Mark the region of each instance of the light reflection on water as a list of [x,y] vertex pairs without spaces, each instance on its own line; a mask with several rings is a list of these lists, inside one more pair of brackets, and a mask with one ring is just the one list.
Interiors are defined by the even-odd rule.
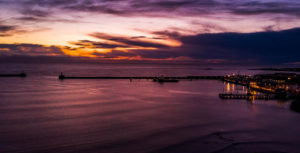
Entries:
[[[58,81],[57,76],[61,71],[71,75],[148,75],[163,74],[168,75],[172,74],[189,75],[220,75],[236,70],[224,69],[213,71],[205,70],[201,67],[173,66],[149,66],[73,65],[66,65],[9,65],[15,72],[22,68],[28,72],[28,78],[1,78],[0,87],[0,152],[126,152],[135,153],[152,152],[212,152],[230,146],[221,152],[231,152],[235,150],[242,152],[264,152],[271,151],[292,152],[299,149],[300,136],[298,130],[300,122],[299,114],[290,111],[287,103],[279,103],[272,101],[220,100],[217,95],[225,90],[245,92],[245,88],[213,80],[183,81],[176,83],[159,84],[148,80],[104,80],[68,80]],[[238,145],[229,146],[234,143],[240,143]],[[244,70],[244,73],[255,73]]]
[[223,82],[224,85],[223,90],[224,93],[230,93],[243,94],[247,94],[249,90],[247,87],[234,84],[233,83]]

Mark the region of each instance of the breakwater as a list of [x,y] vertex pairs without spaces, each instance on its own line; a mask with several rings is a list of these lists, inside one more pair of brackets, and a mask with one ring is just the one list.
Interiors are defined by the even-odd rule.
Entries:
[[217,80],[221,80],[225,77],[221,76],[184,76],[180,77],[174,76],[163,76],[159,77],[155,76],[134,76],[136,77],[128,76],[119,77],[107,76],[99,76],[91,77],[73,76],[66,76],[62,74],[58,76],[60,80],[69,79],[130,79],[128,80],[137,79],[156,79],[161,78],[166,79],[187,80],[197,80],[202,79]]
[[26,73],[21,73],[17,74],[0,74],[0,77],[26,77],[27,76]]

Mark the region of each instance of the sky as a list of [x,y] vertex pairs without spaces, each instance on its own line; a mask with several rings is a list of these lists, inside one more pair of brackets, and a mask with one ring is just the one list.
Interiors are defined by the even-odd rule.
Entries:
[[300,64],[300,46],[297,42],[300,38],[300,1],[292,0],[0,0],[0,58],[22,57],[41,58],[49,57],[54,58],[82,58],[100,61],[112,60],[119,61],[193,61],[204,63],[228,64],[241,63],[253,63]]

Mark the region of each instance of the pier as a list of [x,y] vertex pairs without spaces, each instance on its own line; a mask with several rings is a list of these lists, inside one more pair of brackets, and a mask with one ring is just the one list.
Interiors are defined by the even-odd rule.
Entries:
[[223,78],[223,76],[188,76],[178,77],[164,76],[160,77],[152,76],[137,76],[133,77],[129,76],[118,77],[110,76],[99,76],[91,77],[69,76],[65,76],[65,75],[61,73],[61,75],[59,75],[59,79],[61,80],[68,79],[126,79],[130,80],[137,79],[149,79],[156,80],[160,78],[162,78],[168,80],[198,80],[202,79],[217,80],[222,80]]
[[21,73],[17,74],[0,74],[0,77],[26,77],[27,76],[26,73]]
[[258,95],[242,94],[238,94],[226,93],[222,93],[218,95],[220,96],[219,97],[222,99],[252,99],[267,100],[272,100],[277,99],[275,95]]

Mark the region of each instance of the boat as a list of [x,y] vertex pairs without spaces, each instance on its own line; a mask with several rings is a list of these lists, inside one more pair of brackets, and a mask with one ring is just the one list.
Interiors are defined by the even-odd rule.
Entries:
[[163,77],[158,77],[153,79],[154,82],[164,83],[165,82],[178,82],[180,81],[176,79],[172,79],[168,78],[161,76]]
[[179,80],[173,79],[158,79],[159,84],[160,83],[169,82],[179,82]]

